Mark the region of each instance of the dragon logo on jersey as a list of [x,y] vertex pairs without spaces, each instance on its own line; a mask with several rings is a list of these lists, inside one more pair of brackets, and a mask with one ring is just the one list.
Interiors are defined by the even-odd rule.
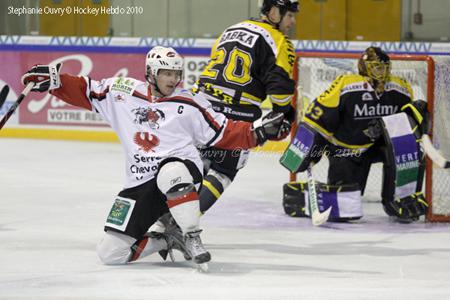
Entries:
[[165,116],[164,112],[158,109],[154,109],[149,107],[141,107],[134,109],[131,111],[135,114],[135,118],[134,122],[138,124],[142,124],[146,122],[148,122],[150,128],[154,129],[158,129],[160,126],[158,122],[160,121],[164,121],[165,120]]
[[141,150],[145,152],[151,152],[149,151],[156,152],[152,149],[159,145],[160,141],[158,137],[153,134],[151,134],[147,132],[136,132],[133,139],[136,145],[140,146],[139,150]]

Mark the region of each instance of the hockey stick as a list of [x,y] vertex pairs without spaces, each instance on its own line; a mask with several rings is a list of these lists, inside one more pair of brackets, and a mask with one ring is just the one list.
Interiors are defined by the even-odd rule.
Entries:
[[9,86],[7,85],[5,85],[2,89],[0,93],[0,108],[1,108],[6,100],[7,96],[9,92]]
[[441,168],[446,169],[450,168],[450,161],[443,157],[443,155],[434,147],[430,138],[426,133],[422,137],[422,143],[424,150],[427,155],[433,162],[434,163]]
[[1,121],[0,122],[0,130],[2,129],[8,120],[15,111],[20,104],[23,100],[28,94],[34,86],[36,84],[33,82],[29,82],[26,86],[13,105],[5,115]]
[[313,226],[319,226],[325,223],[328,219],[331,212],[332,207],[331,206],[325,211],[321,213],[320,213],[318,205],[316,185],[315,181],[312,175],[311,166],[308,166],[307,170],[308,184],[308,192],[310,208],[310,213],[312,221]]

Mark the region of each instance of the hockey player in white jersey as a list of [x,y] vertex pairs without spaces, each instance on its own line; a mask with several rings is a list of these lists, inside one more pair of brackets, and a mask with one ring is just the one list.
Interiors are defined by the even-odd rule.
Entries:
[[[156,252],[165,254],[172,249],[181,250],[187,259],[192,258],[197,265],[210,261],[210,254],[204,247],[200,239],[198,190],[201,183],[203,166],[197,146],[211,146],[227,149],[248,149],[264,143],[268,139],[276,139],[280,133],[283,115],[273,113],[253,123],[229,120],[223,115],[214,111],[210,103],[198,95],[194,96],[187,90],[175,89],[183,77],[183,59],[174,49],[157,46],[148,52],[146,62],[146,83],[130,78],[117,77],[96,81],[88,77],[74,76],[67,74],[59,74],[60,64],[54,66],[36,65],[22,77],[23,83],[35,82],[33,91],[48,92],[70,104],[96,112],[111,126],[119,138],[124,150],[126,180],[124,188],[117,196],[105,223],[105,233],[96,250],[103,264],[125,264]],[[148,228],[169,210],[179,227],[175,224],[165,223],[166,229],[163,233],[147,234]]]

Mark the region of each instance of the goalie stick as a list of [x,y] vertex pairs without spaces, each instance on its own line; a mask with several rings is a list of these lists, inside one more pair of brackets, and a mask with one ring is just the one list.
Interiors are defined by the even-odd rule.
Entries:
[[6,100],[7,96],[9,92],[9,87],[8,85],[4,85],[4,86],[1,91],[0,94],[0,108],[1,108]]
[[434,147],[430,138],[426,133],[422,137],[422,143],[424,150],[427,155],[433,162],[434,163],[441,168],[446,169],[450,168],[450,161],[443,157],[443,155]]
[[5,115],[0,122],[0,130],[2,129],[8,120],[15,111],[20,104],[23,100],[28,94],[34,86],[36,84],[33,82],[29,82],[24,89],[17,99],[16,101]]
[[307,170],[308,184],[308,193],[310,208],[310,213],[312,221],[313,226],[319,226],[325,223],[328,219],[331,212],[332,207],[331,206],[325,211],[321,213],[320,213],[318,205],[316,185],[315,181],[312,175],[312,171],[311,170],[312,166],[308,166]]

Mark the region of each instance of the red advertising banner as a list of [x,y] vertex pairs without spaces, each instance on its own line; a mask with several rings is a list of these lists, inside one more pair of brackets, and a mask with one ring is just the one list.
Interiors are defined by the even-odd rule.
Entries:
[[[21,52],[23,53],[3,51],[1,57],[2,64],[8,71],[8,83],[18,95],[23,88],[20,79],[23,73],[35,64],[50,64],[63,63],[61,73],[68,73],[74,75],[79,75],[88,76],[96,80],[117,76],[131,77],[144,80],[145,60],[145,54],[86,53],[52,52],[45,53],[41,52]],[[74,107],[65,103],[48,93],[38,93],[32,92],[24,101],[19,108],[19,125],[58,125],[105,126],[105,124],[95,113]]]
[[[63,63],[61,73],[68,73],[74,75],[88,76],[95,80],[117,76],[130,77],[145,81],[144,75],[145,71],[145,53],[119,53],[65,52],[19,51],[0,51],[0,64],[2,68],[0,72],[0,83],[9,85],[12,89],[8,98],[10,106],[23,88],[21,77],[30,67],[36,64],[50,64]],[[23,101],[19,108],[18,125],[43,125],[47,127],[56,126],[107,126],[105,122],[95,113],[69,105],[48,93],[39,93],[33,92]],[[208,59],[208,56],[195,56],[189,58],[185,56],[185,86],[190,87],[193,83]]]

